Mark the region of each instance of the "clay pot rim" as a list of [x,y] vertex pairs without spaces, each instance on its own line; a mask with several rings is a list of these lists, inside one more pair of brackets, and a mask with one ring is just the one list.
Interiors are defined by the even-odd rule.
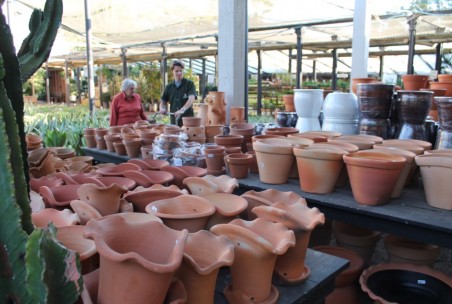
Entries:
[[[255,141],[260,139],[277,138],[286,138],[285,136],[279,135],[256,135],[252,136],[252,142],[256,142]],[[288,135],[293,135],[291,134],[290,134]]]
[[311,139],[301,137],[291,136],[292,137],[287,137],[286,139],[292,142],[296,145],[300,147],[300,148],[312,146],[310,145],[314,144],[314,141]]
[[[78,225],[70,225],[68,226],[62,226],[57,229],[56,235],[58,240],[66,247],[70,249],[78,252],[82,261],[92,256],[97,253],[97,250],[94,241],[83,237],[83,233],[86,226]],[[73,247],[67,245],[75,241],[83,241],[83,246],[82,251],[77,250]],[[65,232],[70,234],[70,239],[66,233],[66,238],[65,240],[61,234]]]
[[[199,196],[210,201],[212,205],[214,205],[218,213],[224,216],[233,216],[238,214],[247,209],[248,203],[246,199],[240,196],[230,193],[222,193],[216,192],[218,193],[213,193],[203,194]],[[230,202],[234,201],[234,203]]]
[[368,153],[365,151],[357,151],[359,152],[350,153],[343,155],[343,159],[346,164],[364,167],[376,168],[385,169],[399,169],[403,167],[406,162],[405,158],[401,156],[382,153],[379,154],[375,153]]
[[253,157],[253,156],[249,154],[237,153],[234,153],[226,155],[226,160],[229,164],[234,165],[248,165]]
[[412,74],[404,74],[406,75],[402,75],[402,79],[405,78],[416,78],[428,80],[429,79],[429,75]]
[[269,153],[274,154],[293,154],[293,147],[300,147],[289,140],[282,138],[268,138],[266,139],[260,139],[256,140],[253,144],[253,149],[257,152]]
[[294,155],[297,157],[322,160],[337,161],[342,160],[344,155],[349,153],[348,151],[337,148],[335,149],[334,147],[330,149],[331,148],[324,147],[326,148],[321,147],[313,148],[309,147],[305,149],[295,148],[293,148]]
[[435,150],[427,150],[423,153],[426,154],[452,154],[452,149],[439,149]]
[[253,130],[255,129],[255,125],[251,123],[233,123],[235,124],[231,124],[230,127],[231,131],[233,129],[242,131],[247,130]]
[[[267,128],[265,132],[266,132],[266,134],[264,135],[270,135],[287,134],[285,135],[299,133],[299,131],[297,128],[291,127],[276,127],[272,128]],[[268,132],[270,132],[270,134],[267,133]]]
[[406,150],[395,148],[390,147],[389,149],[372,149],[366,150],[366,152],[373,153],[386,153],[390,154],[399,155],[403,157],[405,157],[407,165],[413,163],[416,156],[416,154],[412,152]]
[[315,143],[311,146],[309,147],[315,147],[320,146],[324,147],[330,146],[334,148],[338,148],[342,150],[344,150],[350,153],[359,151],[359,147],[353,144],[347,142],[339,141],[330,141],[328,142],[321,142]]
[[398,90],[397,93],[407,94],[420,95],[424,95],[429,96],[429,95],[433,96],[434,92],[429,90]]
[[424,166],[441,167],[452,168],[452,154],[431,153],[433,154],[425,154],[416,156],[415,159],[416,164],[421,167]]
[[[172,198],[157,200],[148,204],[145,208],[146,213],[152,214],[164,219],[189,219],[207,217],[215,213],[216,207],[206,199],[199,196],[190,195],[186,194],[182,194],[182,195]],[[196,204],[196,212],[191,213],[184,211],[181,213],[169,213],[162,211],[158,211],[162,208],[174,206],[180,206],[183,200],[184,205],[192,204]]]
[[349,267],[344,270],[340,273],[340,276],[351,276],[354,272],[358,272],[352,281],[359,278],[364,267],[364,261],[361,256],[360,256],[352,250],[341,247],[336,246],[320,245],[321,246],[316,246],[312,248],[312,249],[342,258],[347,259],[350,261]]
[[373,145],[373,149],[399,149],[409,151],[414,153],[417,155],[423,155],[425,150],[421,147],[414,144],[405,143],[399,144],[401,143],[392,143],[387,145],[381,144],[375,144]]
[[[292,191],[281,191],[274,189],[266,189],[268,190],[260,191],[250,190],[246,192],[241,195],[242,197],[247,198],[258,201],[263,205],[267,205],[268,206],[272,205],[278,201],[283,201],[287,203],[294,204],[301,203],[299,204],[308,205],[305,199],[296,193]],[[278,198],[274,200],[269,199],[275,196],[277,194]],[[284,195],[284,198],[279,197]]]
[[318,131],[307,131],[299,134],[310,134],[322,136],[326,137],[329,139],[337,138],[338,137],[343,136],[343,134],[339,132],[333,131],[320,130]]
[[384,144],[382,145],[395,143],[406,144],[404,143],[412,144],[417,146],[422,147],[423,150],[431,150],[432,144],[429,142],[421,140],[411,139],[404,139],[406,140],[398,139],[388,139],[381,142]]

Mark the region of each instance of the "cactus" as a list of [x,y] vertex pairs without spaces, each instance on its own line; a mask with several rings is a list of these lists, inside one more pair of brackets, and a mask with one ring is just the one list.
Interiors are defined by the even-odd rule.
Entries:
[[[4,1],[0,0],[0,118],[0,153],[0,303],[74,303],[77,299],[83,284],[78,253],[66,250],[56,239],[53,225],[45,229],[33,229],[29,204],[27,179],[28,173],[24,130],[23,111],[24,104],[22,95],[21,78],[18,59],[12,41],[12,35],[1,10]],[[21,65],[27,73],[40,66],[47,57],[54,38],[50,39],[52,29],[56,30],[61,19],[62,0],[48,0],[46,5],[47,17],[39,18],[39,13],[34,13],[30,22],[35,26],[41,18],[38,28],[26,40],[30,48],[21,48],[26,59]],[[54,10],[57,6],[61,10]]]

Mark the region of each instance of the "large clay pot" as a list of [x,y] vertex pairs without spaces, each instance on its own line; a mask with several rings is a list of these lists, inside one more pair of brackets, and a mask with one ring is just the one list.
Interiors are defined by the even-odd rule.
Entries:
[[205,230],[202,230],[195,233],[189,233],[184,250],[184,257],[181,265],[176,275],[182,280],[187,292],[187,304],[214,303],[214,298],[216,281],[220,267],[229,266],[234,262],[234,246],[230,240],[223,236],[217,236]]
[[261,303],[270,299],[275,299],[269,303],[275,303],[279,294],[276,288],[272,287],[272,275],[277,256],[285,253],[288,248],[295,245],[295,237],[293,232],[280,223],[275,223],[262,219],[257,219],[250,222],[239,219],[235,219],[229,223],[216,225],[211,228],[212,232],[217,235],[223,235],[227,237],[234,243],[235,249],[235,258],[233,263],[230,267],[231,273],[231,284],[226,287],[224,291],[226,297],[229,303]]
[[226,108],[225,93],[223,92],[211,91],[206,98],[205,101],[208,105],[208,121],[207,125],[224,125],[226,121]]
[[324,101],[322,110],[323,116],[322,130],[339,132],[345,135],[355,134],[359,134],[359,115],[360,113],[358,101],[356,95],[352,93],[333,92],[328,95]]
[[403,86],[405,90],[419,90],[423,88],[426,88],[428,83],[429,77],[428,75],[414,75],[406,74],[408,75],[403,75],[402,78]]
[[85,228],[84,236],[93,239],[100,256],[100,272],[97,304],[107,303],[111,304],[120,303],[146,303],[151,299],[156,303],[162,303],[173,278],[175,272],[181,264],[186,239],[188,235],[187,231],[175,231],[156,221],[137,223],[132,223],[120,216],[113,215],[99,220],[91,220]]
[[277,258],[274,271],[277,276],[278,281],[285,284],[292,284],[299,283],[307,279],[310,272],[309,268],[304,263],[306,256],[307,249],[311,232],[316,226],[325,223],[325,216],[316,208],[310,208],[303,204],[287,204],[278,202],[270,206],[262,206],[256,207],[251,211],[259,217],[273,222],[277,222],[282,224],[293,231],[296,239],[295,246],[288,249],[287,252]]
[[384,238],[384,242],[387,252],[388,252],[389,262],[394,263],[407,263],[417,265],[425,265],[431,267],[433,267],[435,261],[438,257],[440,253],[440,247],[436,245],[427,244],[404,238],[393,235],[388,235]]
[[229,125],[231,125],[237,123],[241,123],[245,122],[245,107],[241,107],[231,106],[230,110],[230,114]]
[[446,89],[446,93],[445,96],[452,97],[452,81],[448,81],[450,82],[430,82],[429,85],[431,89]]

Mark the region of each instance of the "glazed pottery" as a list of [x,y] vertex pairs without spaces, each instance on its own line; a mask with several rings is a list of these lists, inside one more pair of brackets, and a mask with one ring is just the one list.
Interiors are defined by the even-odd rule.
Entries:
[[72,225],[76,225],[80,223],[80,219],[78,215],[68,209],[59,210],[52,208],[46,208],[37,212],[33,212],[31,215],[32,223],[38,228],[46,228],[51,221],[55,227],[60,227]]
[[320,130],[321,128],[320,124],[319,117],[323,102],[323,89],[294,89],[294,103],[298,118],[296,126],[299,132],[303,132],[313,130]]
[[369,265],[376,245],[380,238],[380,232],[379,232],[342,222],[333,221],[333,233],[336,240],[337,245],[339,246],[353,251],[363,258],[365,265]]
[[36,191],[34,192],[39,192],[39,188],[42,186],[53,187],[59,186],[63,184],[63,179],[60,178],[55,176],[44,176],[40,178],[38,178],[30,177],[30,181],[29,182],[31,190]]
[[196,195],[203,195],[213,193],[233,193],[234,189],[238,187],[238,183],[237,179],[230,177],[226,175],[216,176],[211,175],[207,175],[202,177],[189,177],[185,178],[183,182],[190,190],[191,194]]
[[416,156],[415,160],[420,169],[427,203],[431,206],[442,209],[452,210],[452,190],[450,186],[450,181],[452,178],[452,154],[446,154],[434,153],[432,154],[428,154]]
[[230,240],[223,236],[217,236],[208,231],[202,230],[195,233],[189,233],[184,249],[184,255],[182,263],[176,275],[182,280],[187,292],[187,304],[214,303],[214,296],[217,276],[220,268],[226,266],[230,266],[234,260],[234,246]]
[[[230,266],[231,276],[231,284],[226,287],[224,293],[229,303],[260,303],[267,300],[271,297],[276,298],[278,293],[276,289],[272,287],[272,275],[277,256],[285,253],[288,248],[295,245],[295,237],[293,232],[280,223],[275,223],[262,219],[256,219],[250,222],[239,219],[236,219],[227,224],[221,224],[213,226],[210,230],[217,235],[223,235],[230,239],[234,244],[235,248],[235,256],[233,264]],[[242,302],[244,298],[246,301]]]
[[206,225],[206,229],[210,229],[213,225],[227,223],[236,218],[247,208],[248,204],[247,200],[240,196],[228,193],[210,193],[208,194],[202,194],[201,197],[207,199],[211,204],[215,206],[216,210],[214,214],[209,218]]
[[387,235],[384,239],[384,243],[387,251],[390,263],[407,263],[417,265],[423,265],[433,267],[435,261],[438,257],[440,253],[440,247],[435,245],[427,244],[419,242],[409,239],[393,235]]
[[277,281],[284,284],[292,284],[299,283],[307,279],[310,272],[309,268],[304,263],[306,256],[307,249],[311,232],[317,225],[322,225],[325,221],[324,215],[316,208],[310,208],[303,204],[286,204],[281,202],[277,202],[271,206],[260,206],[253,208],[252,212],[259,218],[274,222],[280,223],[293,231],[296,239],[295,246],[288,249],[284,254],[277,257],[274,271],[277,276]]
[[50,188],[46,186],[41,186],[39,189],[39,194],[42,196],[47,208],[63,209],[69,205],[72,200],[78,199],[77,190],[81,185],[60,185],[62,186],[54,187]]
[[284,112],[278,111],[276,115],[276,123],[277,123],[279,127],[290,127],[295,128],[298,118],[296,112]]
[[[434,100],[436,104],[438,109],[439,123],[439,127],[437,136],[437,140],[435,144],[435,149],[452,149],[452,91],[450,97],[435,97]],[[452,83],[451,85],[451,91],[452,89]]]
[[175,231],[156,221],[141,223],[131,223],[119,216],[114,215],[98,220],[90,221],[85,229],[84,236],[94,240],[100,256],[100,266],[99,285],[97,303],[107,303],[111,304],[120,303],[147,303],[151,298],[154,303],[162,303],[173,278],[174,273],[181,264],[185,242],[188,234],[186,230],[182,231]]
[[148,204],[145,209],[147,213],[152,214],[162,219],[163,223],[167,226],[173,229],[178,230],[186,229],[190,232],[195,232],[204,229],[208,219],[215,211],[215,206],[211,204],[208,200],[198,196],[190,195],[183,195],[176,197],[154,201]]
[[425,122],[433,100],[433,92],[427,91],[411,91],[399,90],[397,93],[397,100],[396,105],[400,126],[395,137],[399,139],[416,139],[424,141],[428,141],[428,135],[425,126]]
[[131,192],[125,194],[124,197],[127,201],[133,204],[134,210],[136,212],[146,212],[145,207],[150,203],[154,201],[165,199],[172,198],[182,195],[181,191],[176,190],[162,189],[144,189],[143,191]]
[[393,102],[394,85],[376,84],[370,83],[372,84],[357,84],[357,95],[360,108],[361,117],[360,118],[360,134],[366,134],[375,135],[385,139],[390,138],[390,130],[391,126],[389,121],[391,108],[392,108]]
[[168,166],[169,164],[170,163],[164,160],[146,159],[132,159],[127,161],[128,163],[132,163],[137,165],[143,170],[160,170],[161,167]]
[[362,290],[367,293],[369,297],[377,303],[383,304],[398,303],[446,303],[450,302],[450,294],[452,290],[452,279],[443,273],[432,269],[428,267],[409,264],[403,264],[390,263],[386,264],[379,264],[364,270],[359,280]]
[[355,153],[350,153],[343,156],[344,161],[346,165],[354,198],[356,202],[366,205],[381,205],[389,203],[390,197],[398,180],[406,161],[404,157],[396,155],[371,153],[367,153],[364,151],[359,151]]
[[242,179],[247,177],[248,176],[249,168],[252,158],[252,156],[248,154],[244,154],[238,153],[236,154],[230,154],[226,155],[225,159],[225,163],[226,163],[229,169],[229,173],[232,178]]
[[131,163],[122,163],[117,165],[99,168],[96,171],[96,173],[101,175],[104,176],[123,176],[123,172],[131,170],[138,171],[142,170],[141,169],[138,165]]
[[322,109],[323,117],[322,130],[329,131],[336,131],[345,135],[358,134],[359,132],[359,117],[360,113],[358,101],[356,95],[352,93],[332,92],[325,98]]
[[78,198],[81,200],[86,202],[92,206],[104,216],[119,212],[120,199],[123,194],[127,192],[127,189],[120,186],[116,184],[113,184],[107,187],[103,186],[103,187],[93,184],[82,184],[77,190]]
[[361,303],[357,287],[357,284],[364,267],[364,261],[359,255],[352,251],[345,248],[330,246],[318,246],[311,248],[313,249],[319,251],[345,259],[349,260],[350,264],[347,269],[343,270],[335,279],[335,290],[325,298],[325,304],[346,303],[353,304],[357,304]]
[[172,181],[174,177],[171,173],[167,172],[151,170],[144,170],[138,171],[130,170],[128,171],[124,171],[123,174],[125,177],[135,181],[139,185],[145,187],[149,187],[155,184],[165,184]]
[[304,149],[293,148],[293,152],[296,157],[301,190],[310,193],[325,194],[332,193],[337,182],[344,165],[343,159],[343,155],[348,153],[347,151],[334,147],[330,148],[326,147],[316,147],[314,145],[308,148]]
[[353,78],[351,82],[351,88],[353,93],[356,94],[357,94],[357,85],[361,83],[376,83],[377,81],[377,79],[368,77],[369,78]]
[[84,238],[83,233],[86,226],[75,225],[71,226],[58,227],[56,235],[57,239],[68,249],[77,252],[79,256],[81,264],[82,274],[86,274],[98,268],[99,268],[99,258],[94,241],[89,239]]
[[270,206],[277,202],[282,202],[288,204],[298,204],[307,205],[307,201],[296,193],[291,191],[281,191],[274,189],[268,189],[263,191],[259,191],[249,190],[241,195],[246,199],[248,203],[247,210],[247,216],[249,220],[255,219],[256,217],[252,212],[252,208],[263,205],[266,206]]
[[414,75],[406,74],[408,75],[403,75],[402,78],[403,86],[405,90],[419,90],[423,88],[426,88],[428,83],[429,77],[428,75]]

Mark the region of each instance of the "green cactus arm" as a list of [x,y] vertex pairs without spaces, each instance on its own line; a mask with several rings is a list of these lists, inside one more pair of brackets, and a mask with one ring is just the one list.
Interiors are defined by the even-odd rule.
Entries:
[[43,19],[43,13],[42,11],[38,9],[34,9],[30,18],[29,23],[29,28],[30,32],[28,36],[26,37],[22,43],[21,47],[18,52],[17,55],[19,57],[26,53],[30,51],[30,43]]
[[59,28],[61,22],[63,11],[63,4],[62,0],[48,0],[45,5],[41,20],[38,26],[38,17],[33,13],[31,17],[33,19],[29,24],[33,29],[29,36],[24,41],[20,49],[24,51],[18,54],[21,71],[21,79],[23,83],[35,73],[48,58]]

